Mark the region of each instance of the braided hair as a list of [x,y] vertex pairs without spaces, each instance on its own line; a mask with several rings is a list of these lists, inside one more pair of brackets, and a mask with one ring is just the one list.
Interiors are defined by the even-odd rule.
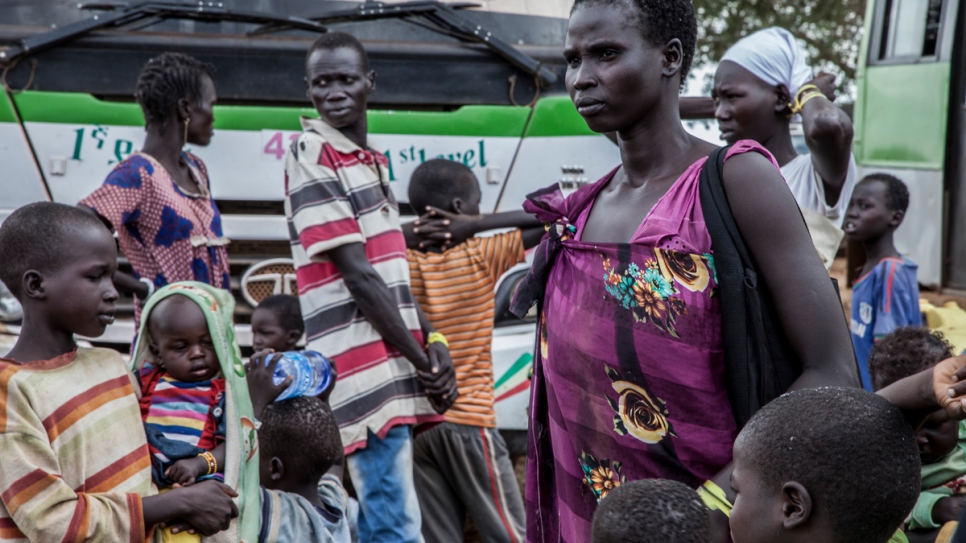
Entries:
[[147,126],[154,124],[164,129],[180,99],[195,100],[200,99],[204,76],[212,78],[215,70],[213,65],[198,60],[186,54],[167,52],[149,60],[140,73],[135,92],[135,98],[142,108]]

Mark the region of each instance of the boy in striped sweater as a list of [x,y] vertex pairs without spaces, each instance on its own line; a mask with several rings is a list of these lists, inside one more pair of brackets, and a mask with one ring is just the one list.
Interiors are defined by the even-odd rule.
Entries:
[[150,457],[130,376],[120,355],[112,350],[77,348],[73,334],[97,338],[113,320],[117,295],[111,279],[117,268],[117,249],[111,234],[96,217],[78,208],[45,202],[19,208],[0,226],[0,278],[24,306],[24,318],[20,337],[6,358],[0,359],[0,459],[0,541],[65,541],[142,542],[149,538],[154,525],[181,519],[205,535],[225,529],[236,514],[233,490],[220,482],[207,481],[159,495],[152,484]]
[[[422,533],[427,543],[446,543],[462,540],[464,518],[468,511],[485,543],[524,541],[524,507],[505,443],[495,427],[494,384],[490,347],[494,317],[494,288],[502,275],[524,259],[524,247],[536,245],[544,233],[541,223],[523,212],[486,216],[479,215],[481,192],[475,174],[462,163],[439,159],[426,162],[414,171],[409,188],[409,201],[416,210],[433,210],[451,226],[464,225],[465,240],[443,237],[445,245],[408,251],[412,293],[434,327],[448,338],[460,395],[445,414],[446,422],[416,435],[414,446],[415,480],[423,518]],[[468,237],[478,231],[502,227],[516,227],[512,231],[486,237]],[[425,234],[433,228],[419,225],[414,234]]]

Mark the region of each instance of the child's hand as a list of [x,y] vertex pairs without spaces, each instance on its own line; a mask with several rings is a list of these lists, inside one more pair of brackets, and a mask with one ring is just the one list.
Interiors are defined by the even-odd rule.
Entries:
[[208,464],[202,457],[198,457],[182,459],[177,461],[165,471],[165,475],[174,483],[183,486],[187,486],[195,482],[197,478],[207,473],[208,469]]
[[289,376],[279,385],[275,384],[273,378],[278,360],[282,356],[279,352],[273,356],[274,350],[267,349],[254,354],[246,368],[247,381],[255,418],[259,418],[264,408],[271,404],[292,382],[294,376]]
[[933,368],[933,390],[936,400],[942,408],[946,410],[953,419],[960,420],[966,419],[966,356],[959,356],[941,361],[938,365]]

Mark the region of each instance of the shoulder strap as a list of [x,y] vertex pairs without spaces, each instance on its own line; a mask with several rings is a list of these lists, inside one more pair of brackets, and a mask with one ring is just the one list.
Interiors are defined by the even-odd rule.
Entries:
[[800,366],[785,336],[766,287],[757,281],[757,270],[733,216],[723,184],[723,163],[729,148],[716,149],[708,159],[702,171],[699,184],[703,215],[711,239],[719,289],[726,386],[736,424],[741,428],[758,409],[784,392],[800,373]]
[[[702,172],[701,189],[702,204],[704,208],[705,191],[707,191],[707,197],[714,203],[713,208],[717,215],[718,221],[715,221],[714,227],[720,228],[718,238],[722,234],[727,235],[737,252],[742,264],[746,268],[754,269],[750,255],[734,219],[723,185],[723,165],[730,146],[717,148],[709,157]],[[713,227],[709,225],[709,230]],[[712,240],[716,236],[712,235]]]

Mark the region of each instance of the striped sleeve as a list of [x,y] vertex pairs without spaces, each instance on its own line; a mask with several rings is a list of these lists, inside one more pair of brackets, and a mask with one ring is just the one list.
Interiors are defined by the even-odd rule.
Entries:
[[0,497],[17,530],[30,541],[61,542],[83,541],[98,542],[143,542],[145,538],[141,498],[137,493],[98,493],[76,492],[62,479],[55,454],[45,440],[25,432],[6,432],[0,435],[0,456],[3,460],[3,468],[0,472]]
[[[106,357],[97,349],[80,349],[78,360],[61,371],[23,371],[22,366],[0,362],[0,520],[0,540],[117,542],[142,542],[146,539],[140,492],[150,492],[150,458],[141,433],[137,408],[123,362],[115,351]],[[56,394],[42,393],[56,389]]]
[[482,237],[480,248],[487,264],[494,284],[498,281],[501,276],[518,263],[525,261],[525,253],[521,231],[517,229],[510,232],[503,233],[492,236]]
[[291,152],[286,156],[287,201],[292,228],[307,256],[313,260],[334,248],[351,243],[365,243],[366,239],[359,225],[356,212],[349,198],[348,190],[335,172],[329,166],[323,155],[331,151],[328,144],[323,142],[316,136],[304,133],[297,141],[298,152]]

